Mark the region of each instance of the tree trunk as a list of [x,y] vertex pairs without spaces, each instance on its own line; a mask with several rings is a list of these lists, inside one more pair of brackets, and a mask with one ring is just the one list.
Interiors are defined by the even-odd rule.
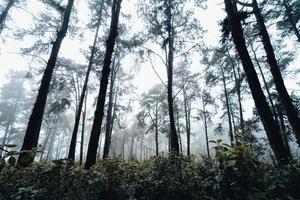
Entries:
[[275,121],[272,114],[262,90],[260,83],[247,49],[239,16],[234,11],[234,3],[230,0],[224,0],[226,12],[227,13],[229,26],[231,31],[234,43],[243,65],[244,70],[247,77],[249,86],[258,112],[261,119],[270,143],[272,149],[278,161],[284,164],[288,163],[288,160],[291,156],[284,146],[280,133],[280,129],[278,125]]
[[[238,77],[234,63],[231,64],[233,64],[232,67],[233,69],[235,82],[236,92],[238,99],[239,108],[240,122],[240,128],[243,134],[244,128],[244,121],[243,112],[241,95],[241,82],[240,77]],[[232,61],[232,58],[231,59]]]
[[297,27],[296,24],[297,23],[293,20],[292,11],[289,5],[288,4],[287,0],[283,0],[283,4],[285,8],[286,13],[289,23],[290,21],[291,27],[294,33],[297,38],[298,42],[300,42],[300,32]]
[[155,150],[156,154],[154,155],[159,156],[159,150],[158,135],[158,128],[156,123],[155,128]]
[[96,50],[96,47],[98,39],[99,30],[101,23],[102,17],[102,13],[104,2],[104,0],[102,0],[101,3],[101,5],[99,17],[97,23],[96,33],[95,33],[93,45],[91,50],[91,54],[89,60],[87,71],[85,77],[84,84],[81,93],[78,107],[76,111],[75,123],[74,126],[72,134],[71,142],[69,150],[68,159],[70,159],[74,161],[75,157],[76,148],[77,138],[77,134],[79,126],[80,119],[84,101],[86,94],[86,93],[88,86],[88,82],[91,70],[94,62],[94,58]]
[[[96,110],[94,115],[94,119],[89,142],[87,156],[85,166],[88,169],[95,164],[98,145],[101,128],[103,118],[104,114],[104,108],[107,90],[108,80],[110,72],[110,68],[111,60],[115,44],[116,39],[118,34],[118,25],[119,17],[121,2],[123,0],[114,0],[112,7],[112,14],[111,21],[110,30],[108,38],[106,42],[106,50],[103,67],[99,93],[97,103]],[[103,154],[108,155],[109,149],[105,149]]]
[[189,117],[188,104],[187,106],[188,102],[188,101],[186,93],[185,87],[183,87],[183,94],[184,106],[185,120],[186,128],[187,144],[187,156],[191,155],[190,154],[190,128]]
[[231,146],[233,146],[234,142],[233,132],[231,116],[230,109],[230,107],[228,93],[227,89],[225,76],[224,72],[223,67],[221,64],[220,66],[222,77],[222,79],[224,90],[225,99],[226,103],[227,113],[229,129],[229,135]]
[[173,62],[174,56],[173,52],[174,46],[174,30],[172,25],[172,21],[171,0],[168,0],[168,4],[167,13],[168,13],[167,20],[168,38],[169,40],[168,44],[168,48],[169,52],[168,51],[167,77],[168,75],[167,91],[168,95],[167,95],[170,124],[170,150],[177,154],[179,154],[179,149],[178,138],[175,125],[173,99],[173,93],[172,89],[173,83]]
[[204,115],[204,126],[205,130],[206,144],[207,154],[209,158],[211,158],[210,153],[209,146],[208,131],[207,122],[206,109],[204,101],[202,100],[203,101],[202,103]]
[[43,143],[42,150],[39,161],[41,161],[45,152],[47,143],[48,143],[49,137],[50,137],[52,128],[50,128],[51,122],[49,122],[49,125],[47,129],[47,134],[44,142]]
[[16,0],[9,0],[5,8],[1,14],[0,17],[0,36],[2,31],[3,31],[5,24],[5,22],[7,18],[9,10],[13,7],[14,3],[16,3]]
[[177,106],[175,106],[176,110],[175,108],[176,118],[177,132],[179,144],[179,151],[182,155],[182,143],[181,136],[180,127],[179,112],[179,107]]
[[116,55],[115,55],[112,63],[110,83],[109,94],[108,106],[107,111],[106,119],[105,138],[104,148],[103,159],[107,158],[109,154],[109,151],[105,151],[105,149],[110,150],[111,138],[112,131],[111,133],[112,120],[113,104],[114,98],[113,100],[114,94],[113,96],[114,91],[115,73],[115,63]]
[[144,135],[142,132],[141,139],[140,152],[140,163],[143,159],[143,151],[144,139]]
[[256,0],[253,0],[253,9],[259,29],[262,37],[262,41],[267,57],[267,62],[269,63],[271,72],[274,80],[275,87],[278,92],[280,100],[285,108],[288,119],[291,125],[297,140],[297,142],[300,146],[300,118],[299,118],[297,109],[294,106],[285,86],[284,81],[282,77],[281,72],[276,59],[275,55],[266,26],[265,25],[264,20],[259,8]]
[[255,51],[252,44],[250,44],[251,49],[254,55],[254,59],[257,65],[263,81],[268,97],[271,107],[273,114],[275,118],[275,120],[278,124],[279,125],[278,115],[277,114],[276,110],[271,94],[270,90],[265,77],[261,67],[260,63],[258,59]]
[[133,155],[133,150],[134,146],[135,136],[132,136],[131,139],[129,153],[129,159],[133,159],[134,158]]
[[88,90],[86,93],[85,101],[84,110],[82,114],[83,115],[82,118],[82,124],[81,137],[80,152],[80,165],[82,165],[83,161],[83,152],[84,142],[85,126],[86,117],[87,105],[87,98]]
[[43,116],[47,98],[49,88],[52,77],[53,72],[56,62],[60,48],[62,42],[67,32],[71,12],[74,0],[69,0],[64,14],[62,25],[59,31],[58,31],[56,40],[54,41],[50,57],[47,63],[47,66],[41,81],[40,89],[39,89],[36,101],[33,108],[28,124],[20,154],[18,160],[18,166],[22,166],[25,167],[30,165],[34,161],[34,157],[23,151],[33,150],[31,148],[37,147],[40,130],[42,124]]

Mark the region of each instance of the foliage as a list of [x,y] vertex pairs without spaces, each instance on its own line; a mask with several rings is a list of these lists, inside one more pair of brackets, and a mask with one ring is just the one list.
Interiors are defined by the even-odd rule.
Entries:
[[124,161],[118,157],[114,157],[104,160],[99,160],[88,172],[77,165],[73,165],[67,160],[56,160],[51,164],[37,163],[29,168],[18,169],[12,166],[7,166],[1,171],[0,184],[1,199],[123,199],[223,199],[299,199],[300,175],[300,163],[295,161],[288,165],[284,166],[275,165],[262,160],[253,154],[252,148],[246,143],[241,143],[231,147],[220,140],[210,142],[215,144],[216,155],[213,160],[203,156],[200,160],[192,157],[170,155],[156,157],[140,162],[134,160]]

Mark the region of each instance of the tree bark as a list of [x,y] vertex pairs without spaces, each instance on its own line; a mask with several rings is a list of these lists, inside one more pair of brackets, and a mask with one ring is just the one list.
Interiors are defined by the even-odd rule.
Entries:
[[170,122],[170,150],[177,154],[179,154],[179,146],[177,133],[175,125],[174,112],[173,97],[173,93],[172,89],[173,85],[173,62],[174,56],[173,52],[174,46],[174,30],[172,24],[172,13],[171,8],[172,10],[171,0],[168,0],[167,15],[167,19],[168,39],[169,39],[168,46],[168,51],[169,49],[168,55],[167,74],[168,78],[167,89],[167,95],[169,116]]
[[234,12],[234,8],[235,4],[230,0],[224,0],[226,13],[227,13],[229,26],[231,31],[234,43],[243,65],[244,70],[247,77],[249,86],[258,112],[261,119],[270,143],[272,149],[276,157],[280,163],[284,164],[288,163],[288,160],[291,156],[284,146],[280,133],[280,129],[278,125],[275,121],[272,114],[262,90],[260,83],[253,64],[247,49],[239,16]]
[[[106,120],[105,137],[104,150],[106,149],[109,150],[110,148],[111,141],[111,137],[112,131],[111,133],[112,121],[113,104],[114,98],[113,100],[114,94],[113,96],[114,91],[115,75],[115,68],[116,62],[115,64],[116,55],[115,55],[112,63],[110,83],[109,94],[108,106],[107,111]],[[107,158],[109,154],[109,151],[104,151],[105,152],[103,155],[103,159]]]
[[179,113],[179,109],[177,106],[176,112],[176,116],[177,130],[178,137],[179,143],[180,152],[182,155],[183,150],[182,152],[182,141],[181,137],[180,124]]
[[202,104],[204,116],[204,126],[205,130],[206,144],[207,154],[209,158],[211,158],[210,154],[209,145],[208,133],[207,120],[206,111],[206,107],[204,101],[205,100],[202,100]]
[[[116,39],[118,34],[118,25],[120,9],[122,0],[114,0],[112,7],[112,14],[111,21],[110,30],[108,38],[106,42],[106,51],[104,61],[100,86],[99,92],[96,109],[95,111],[93,124],[91,132],[86,161],[85,166],[88,169],[95,164],[98,145],[101,128],[103,118],[104,114],[104,108],[107,90],[108,80],[110,72],[110,68],[111,60],[115,44]],[[108,155],[109,149],[104,149],[104,154]]]
[[189,157],[190,153],[190,117],[188,107],[188,101],[189,101],[187,96],[186,93],[185,87],[183,87],[183,92],[184,108],[185,118],[186,128],[187,144],[187,154]]
[[98,42],[99,29],[101,25],[102,16],[102,12],[104,3],[104,0],[102,0],[101,3],[100,13],[99,16],[97,23],[96,33],[95,34],[90,56],[87,71],[85,77],[84,84],[81,93],[78,107],[76,111],[75,123],[74,126],[72,134],[71,142],[69,150],[68,159],[75,160],[75,156],[77,139],[77,134],[79,126],[80,119],[86,92],[88,87],[88,82],[91,70],[94,62],[94,58],[96,50],[97,40]]
[[87,103],[87,98],[88,90],[86,93],[84,109],[84,110],[82,114],[83,115],[82,118],[82,124],[81,137],[80,152],[80,165],[82,165],[83,161],[83,150],[84,144],[85,124],[86,119]]
[[300,146],[300,120],[297,109],[294,106],[292,100],[289,95],[285,86],[284,81],[282,77],[281,72],[276,59],[273,47],[271,43],[269,35],[266,27],[264,21],[264,19],[261,13],[256,0],[253,0],[253,9],[259,29],[260,29],[260,33],[262,37],[262,41],[267,57],[267,61],[270,66],[270,70],[272,74],[274,81],[275,86],[277,91],[279,95],[280,100],[285,108],[288,119],[293,130],[298,143]]
[[54,41],[50,57],[47,63],[47,66],[41,81],[40,89],[39,89],[36,101],[33,108],[26,131],[25,136],[21,150],[18,160],[18,166],[25,167],[30,165],[34,161],[34,156],[29,155],[28,151],[33,150],[31,149],[37,147],[40,130],[42,124],[43,116],[47,98],[49,88],[52,77],[53,72],[56,62],[60,48],[62,42],[67,32],[71,13],[74,0],[69,0],[64,14],[62,25],[59,31],[58,31],[56,40]]

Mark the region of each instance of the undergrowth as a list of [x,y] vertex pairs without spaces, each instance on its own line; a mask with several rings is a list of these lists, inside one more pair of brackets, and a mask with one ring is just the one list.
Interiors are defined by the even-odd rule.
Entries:
[[42,163],[36,163],[29,168],[18,169],[11,165],[6,165],[2,170],[0,176],[0,199],[18,199],[22,200],[49,199],[72,200],[115,199],[144,199],[155,200],[164,199],[181,200],[185,199],[218,200],[244,200],[277,199],[283,200],[300,199],[300,163],[292,160],[289,165],[281,166],[263,160],[253,154],[250,147],[246,145],[236,145],[232,148],[225,144],[219,144],[216,148],[216,155],[214,159],[210,159],[204,156],[201,159],[179,155],[160,156],[140,162],[134,160],[124,161],[116,156],[105,160],[100,160],[89,170],[85,170],[77,164],[73,165],[67,160],[55,160],[52,164]]

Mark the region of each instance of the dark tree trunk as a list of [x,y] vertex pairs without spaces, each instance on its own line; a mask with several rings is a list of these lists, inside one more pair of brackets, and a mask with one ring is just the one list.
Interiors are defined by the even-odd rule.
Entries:
[[41,82],[40,88],[38,92],[37,98],[35,103],[30,117],[22,147],[21,148],[21,152],[18,159],[18,166],[22,166],[25,167],[29,165],[34,161],[34,157],[23,151],[32,150],[32,148],[37,147],[40,130],[42,124],[43,116],[47,98],[49,88],[53,72],[56,62],[60,48],[62,42],[67,32],[69,23],[70,16],[74,0],[69,0],[64,14],[62,25],[60,29],[57,34],[57,37],[53,44],[52,50],[43,76]]
[[260,83],[247,49],[239,16],[234,11],[234,3],[230,0],[224,0],[226,12],[227,12],[229,26],[231,31],[234,43],[243,65],[244,70],[247,77],[249,86],[258,112],[261,119],[270,143],[272,149],[278,161],[284,164],[287,163],[291,155],[289,153],[286,149],[282,140],[279,126],[275,121],[272,114],[262,90]]
[[189,101],[187,95],[186,96],[186,91],[184,87],[183,88],[183,92],[184,108],[185,118],[186,128],[187,144],[187,154],[189,157],[190,153],[190,120],[188,101]]
[[262,38],[262,42],[267,56],[267,60],[270,66],[270,70],[272,74],[274,81],[275,87],[278,92],[280,100],[285,108],[288,119],[291,125],[297,140],[297,142],[300,146],[300,118],[299,118],[297,109],[294,106],[285,86],[284,81],[282,77],[281,72],[276,59],[275,55],[266,26],[265,27],[264,19],[261,13],[256,0],[253,0],[253,9],[256,19]]
[[204,126],[205,130],[206,144],[207,154],[209,158],[211,158],[210,153],[209,144],[208,133],[207,120],[206,109],[204,101],[202,100],[203,101],[202,103],[204,115],[203,118],[204,116]]
[[232,125],[231,113],[230,110],[231,110],[230,107],[228,93],[226,84],[226,80],[224,72],[223,67],[221,64],[220,66],[222,77],[222,79],[224,90],[225,99],[227,111],[228,122],[229,128],[229,135],[231,146],[233,146],[234,142],[233,130]]
[[158,156],[159,154],[159,150],[158,135],[158,128],[156,124],[155,126],[155,155]]
[[143,159],[143,152],[144,138],[144,133],[141,134],[141,138],[140,151],[140,163]]
[[[98,145],[101,128],[103,118],[104,114],[104,108],[107,90],[108,81],[110,72],[110,68],[111,60],[115,44],[116,39],[118,34],[118,25],[119,17],[121,2],[123,0],[114,0],[112,7],[112,14],[111,21],[110,30],[108,38],[106,42],[106,50],[103,67],[99,93],[97,103],[96,110],[94,115],[94,119],[89,142],[87,156],[85,166],[88,169],[95,164]],[[104,149],[103,155],[108,155],[109,149]]]
[[172,89],[173,85],[173,62],[174,56],[173,52],[174,46],[174,30],[172,25],[172,21],[171,0],[169,0],[168,3],[169,4],[167,9],[168,17],[167,15],[168,39],[169,37],[168,48],[169,52],[168,52],[167,77],[168,75],[167,91],[168,95],[167,95],[170,124],[170,150],[177,154],[179,154],[179,146],[177,133],[175,125],[174,112],[173,97],[173,93]]
[[[110,83],[109,94],[108,106],[107,111],[106,119],[105,138],[104,149],[110,149],[111,140],[111,136],[112,132],[111,133],[112,122],[112,118],[114,95],[113,96],[114,91],[115,73],[115,63],[116,55],[115,55],[112,63]],[[103,154],[103,159],[107,158],[109,154],[109,151]]]
[[292,13],[292,11],[289,5],[288,4],[287,0],[283,0],[283,4],[285,8],[286,13],[288,20],[290,23],[292,29],[294,33],[297,38],[298,42],[300,42],[300,32],[297,27],[296,23],[293,18]]
[[16,2],[16,0],[9,0],[5,8],[1,14],[0,17],[0,35],[3,30],[5,25],[5,22],[7,18],[9,11],[13,6]]
[[104,0],[102,0],[101,3],[101,7],[99,17],[97,23],[96,33],[95,34],[90,56],[87,71],[85,77],[84,84],[81,93],[78,108],[77,107],[76,113],[75,122],[72,134],[71,142],[69,150],[68,159],[75,160],[75,156],[77,139],[77,134],[79,126],[80,119],[86,92],[88,87],[88,82],[91,70],[94,62],[94,58],[96,50],[96,47],[98,39],[99,30],[101,23],[102,17],[102,13],[104,2]]
[[179,110],[179,106],[177,105],[173,105],[175,106],[176,120],[177,132],[179,144],[179,149],[181,154],[183,153],[182,148],[182,141],[181,136],[180,123]]
[[84,110],[82,114],[83,115],[82,118],[82,124],[81,137],[80,152],[80,165],[82,165],[83,161],[83,152],[84,142],[85,126],[86,117],[87,105],[87,98],[88,90],[86,93],[85,101]]

